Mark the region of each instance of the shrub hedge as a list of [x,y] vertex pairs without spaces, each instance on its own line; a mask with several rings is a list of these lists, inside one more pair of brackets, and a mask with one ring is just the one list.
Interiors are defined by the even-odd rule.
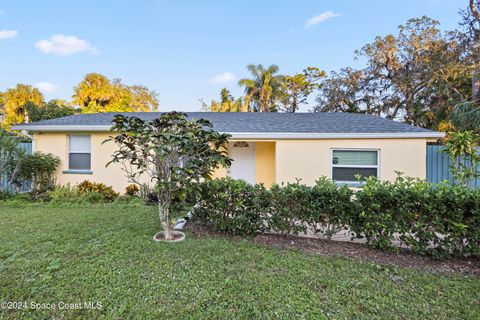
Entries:
[[395,181],[380,181],[375,178],[369,178],[363,187],[355,192],[346,186],[340,186],[324,177],[318,180],[314,186],[306,186],[298,182],[281,185],[273,185],[268,191],[262,184],[250,185],[244,181],[225,178],[204,182],[201,186],[201,196],[194,217],[203,222],[211,224],[215,229],[237,235],[252,235],[259,232],[272,231],[285,235],[296,234],[309,230],[321,237],[330,237],[341,229],[348,228],[354,237],[365,238],[370,246],[385,250],[399,250],[394,243],[396,237],[416,253],[433,255],[438,258],[461,255],[468,256],[480,256],[480,191],[445,183],[433,185],[421,180],[399,176]]

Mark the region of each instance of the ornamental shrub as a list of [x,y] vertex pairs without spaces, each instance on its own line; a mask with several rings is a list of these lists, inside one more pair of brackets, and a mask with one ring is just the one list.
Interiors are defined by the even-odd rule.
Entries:
[[298,182],[279,185],[275,183],[268,192],[268,200],[269,206],[267,224],[269,230],[285,235],[296,235],[307,230],[307,222],[312,215],[313,206],[311,206],[312,200],[312,188],[300,183]]
[[428,206],[429,192],[430,185],[423,181],[399,176],[394,182],[388,181],[381,181],[374,177],[367,178],[365,185],[355,195],[357,207],[357,213],[350,222],[350,228],[357,237],[365,237],[370,246],[380,249],[399,249],[393,243],[396,233],[404,240],[415,225],[419,215],[422,215],[425,210],[425,205]]
[[134,196],[139,194],[140,189],[139,189],[138,185],[134,184],[129,184],[125,189],[125,193],[130,196]]
[[285,235],[296,234],[306,231],[308,226],[319,236],[329,238],[343,228],[348,228],[354,237],[365,238],[369,246],[384,250],[398,250],[397,239],[403,245],[411,248],[413,252],[442,259],[452,256],[480,256],[480,189],[475,190],[462,186],[445,183],[433,185],[423,180],[400,176],[394,181],[381,181],[376,178],[368,178],[362,188],[355,192],[347,186],[340,186],[324,177],[320,178],[312,188],[298,182],[281,185],[273,185],[268,191],[261,185],[250,185],[244,181],[227,178],[205,182],[200,185],[201,195],[194,217],[210,224],[217,230],[239,235],[250,235],[264,231],[273,231]]
[[347,185],[340,186],[336,183],[326,177],[321,177],[311,189],[311,204],[306,204],[309,209],[304,211],[309,213],[305,220],[317,236],[324,237],[330,239],[333,235],[347,226],[350,222],[355,212],[354,208],[355,204],[352,200],[353,192]]
[[99,183],[93,182],[86,180],[85,180],[76,186],[76,188],[81,192],[94,192],[102,195],[106,201],[110,202],[115,200],[119,195],[119,193],[115,192],[112,187],[113,186],[108,186],[103,183]]
[[265,230],[264,221],[268,206],[268,192],[262,184],[252,185],[243,180],[236,180],[229,178],[222,178],[205,182],[200,185],[200,199],[196,208],[194,218],[212,225],[217,230],[237,235],[251,235]]
[[70,185],[58,186],[53,190],[46,192],[51,202],[56,203],[102,203],[106,201],[104,195],[100,193],[93,191],[81,191],[76,187],[71,187]]

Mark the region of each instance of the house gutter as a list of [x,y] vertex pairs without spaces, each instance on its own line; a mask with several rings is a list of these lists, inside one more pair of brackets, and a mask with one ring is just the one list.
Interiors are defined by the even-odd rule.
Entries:
[[[383,132],[375,133],[317,133],[281,132],[223,132],[231,135],[233,139],[271,140],[278,139],[302,140],[307,139],[379,139],[412,138],[443,138],[446,134],[442,132],[429,131],[427,132],[407,132],[381,133]],[[14,130],[27,130],[37,132],[109,132],[112,126],[108,125],[19,125],[11,127]]]

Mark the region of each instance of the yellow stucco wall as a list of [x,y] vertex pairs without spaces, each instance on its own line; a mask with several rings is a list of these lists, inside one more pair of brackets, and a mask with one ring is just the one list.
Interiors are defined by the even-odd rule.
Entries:
[[68,183],[73,185],[87,179],[91,181],[100,182],[110,185],[118,192],[124,193],[125,187],[129,184],[121,168],[118,164],[112,164],[107,167],[104,166],[111,160],[111,156],[116,149],[116,145],[111,142],[102,145],[102,142],[108,138],[109,133],[91,133],[91,170],[94,174],[66,174],[62,172],[68,169],[68,133],[43,133],[34,135],[36,151],[48,152],[57,155],[61,160],[61,164],[57,170],[55,176],[57,184],[64,185]]
[[256,167],[256,183],[264,183],[266,187],[270,187],[275,181],[275,142],[256,142],[256,146],[255,153],[256,159],[255,163]]
[[276,176],[277,182],[294,182],[296,178],[301,178],[301,182],[311,185],[321,176],[326,176],[331,178],[331,165],[332,149],[337,148],[361,148],[378,149],[380,152],[380,156],[379,178],[383,180],[393,180],[396,176],[395,171],[402,171],[406,176],[426,178],[426,139],[337,139],[335,140],[282,140],[276,142]]
[[[336,140],[294,140],[256,141],[256,182],[263,182],[267,187],[274,183],[293,181],[297,178],[301,178],[303,183],[311,184],[322,175],[331,178],[331,148],[371,148],[380,150],[380,179],[391,180],[395,178],[395,170],[404,172],[407,176],[426,178],[426,139],[338,139]],[[92,174],[67,174],[63,173],[68,167],[68,133],[38,133],[34,135],[36,151],[48,152],[60,156],[61,164],[55,175],[57,183],[63,185],[68,183],[75,184],[87,179],[91,181],[102,182],[108,185],[112,185],[116,191],[123,193],[128,183],[119,165],[113,164],[106,168],[106,163],[111,160],[111,156],[116,147],[113,143],[101,144],[108,137],[108,133],[91,133]],[[218,177],[227,176],[227,169],[218,169],[214,176]]]

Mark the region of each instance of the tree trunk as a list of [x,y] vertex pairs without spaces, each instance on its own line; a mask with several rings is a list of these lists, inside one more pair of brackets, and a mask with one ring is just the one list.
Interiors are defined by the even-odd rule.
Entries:
[[164,230],[165,240],[170,240],[172,239],[171,228],[171,224],[169,215],[170,211],[169,209],[170,204],[162,203],[160,201],[159,206],[159,215],[162,226]]
[[[480,59],[479,55],[480,47],[480,31],[477,26],[473,26],[473,56],[475,64],[475,69],[472,76],[472,101],[476,102],[480,101]],[[470,0],[469,5],[471,13],[477,23],[480,24],[480,14],[478,10],[479,2],[480,1]]]
[[477,65],[474,71],[473,70],[472,81],[472,101],[475,102],[479,102],[480,100],[480,69],[478,65],[477,63]]

